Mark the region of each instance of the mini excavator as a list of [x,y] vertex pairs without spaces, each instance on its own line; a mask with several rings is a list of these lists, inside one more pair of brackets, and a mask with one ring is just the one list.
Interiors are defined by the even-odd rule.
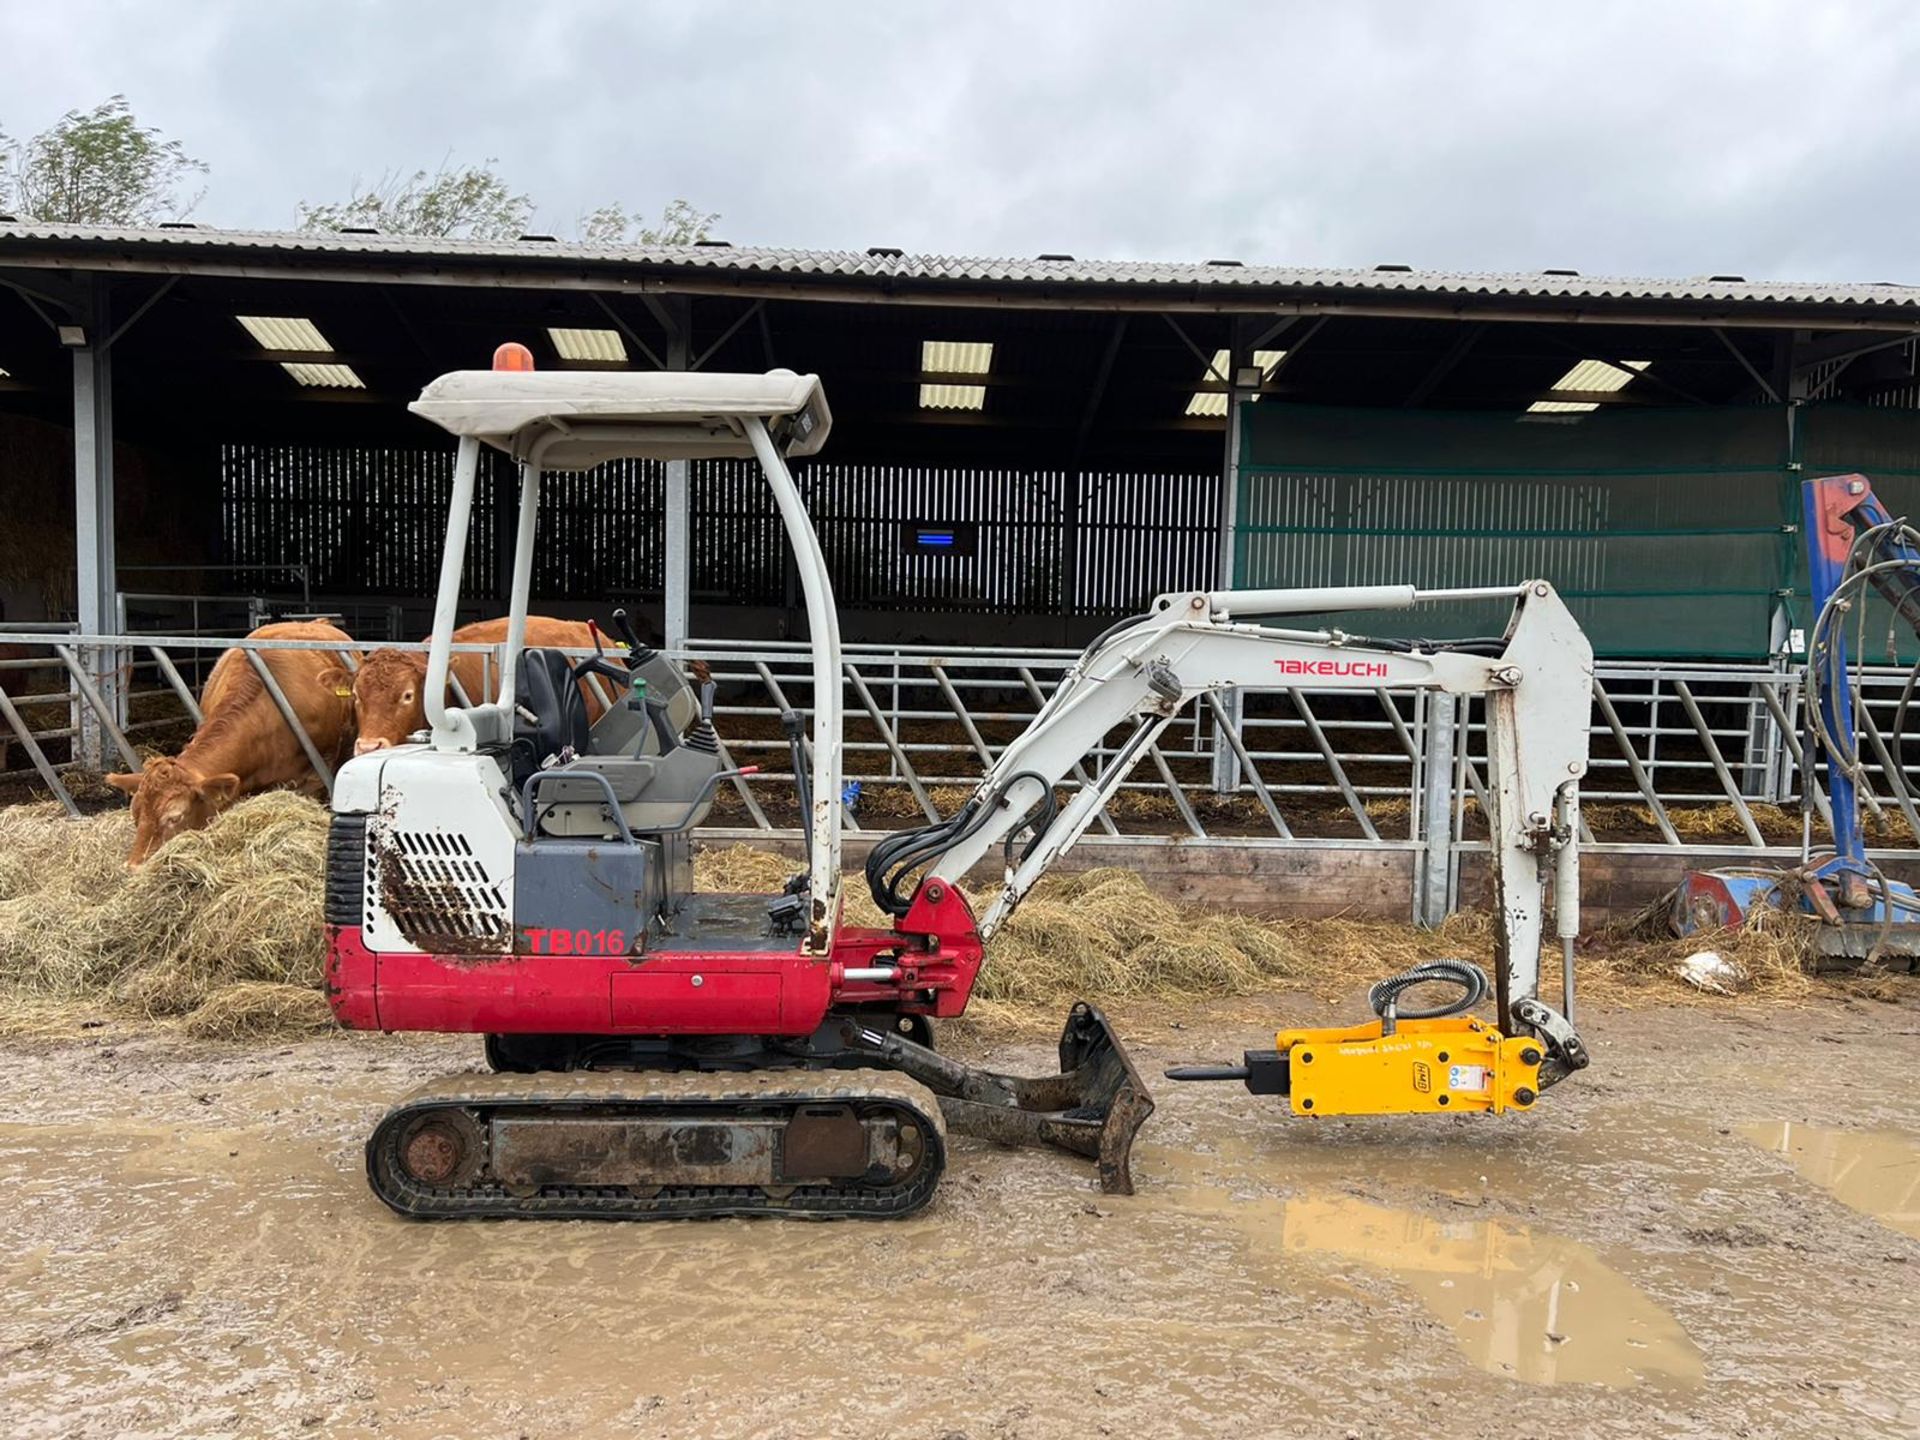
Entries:
[[[931,1199],[953,1134],[1054,1147],[1094,1160],[1104,1190],[1130,1194],[1129,1150],[1154,1102],[1124,1047],[1093,1003],[1072,1005],[1060,1041],[1058,1074],[1016,1077],[967,1065],[935,1049],[932,1020],[964,1011],[990,939],[1190,700],[1228,687],[1424,688],[1486,697],[1499,1020],[1493,1026],[1451,1008],[1395,1014],[1401,991],[1433,975],[1396,976],[1372,1026],[1282,1033],[1280,1049],[1230,1073],[1312,1115],[1520,1108],[1587,1057],[1569,1021],[1538,996],[1548,870],[1566,946],[1577,928],[1576,807],[1587,751],[1591,648],[1549,584],[1425,592],[1399,585],[1173,593],[1099,637],[953,816],[876,842],[864,877],[888,924],[852,926],[841,916],[841,650],[829,573],[787,461],[819,451],[832,422],[818,377],[792,374],[535,372],[525,347],[502,345],[492,370],[453,372],[429,384],[411,409],[458,439],[425,691],[428,730],[341,767],[333,796],[327,875],[328,993],[337,1018],[355,1029],[481,1033],[492,1074],[451,1076],[403,1097],[379,1123],[365,1147],[371,1188],[407,1217],[901,1217]],[[812,637],[812,752],[792,726],[793,773],[808,843],[805,869],[777,896],[693,892],[690,835],[730,780],[712,724],[715,688],[639,642],[581,657],[523,646],[542,476],[624,457],[757,459],[791,543]],[[521,473],[509,626],[495,699],[450,706],[446,680],[481,447],[512,455]],[[1513,613],[1503,637],[1448,646],[1376,641],[1252,620],[1463,599],[1509,599]],[[1115,730],[1126,737],[1094,781],[1058,805],[1061,779]],[[997,849],[1005,856],[1001,887],[977,916],[959,882]],[[585,676],[612,685],[617,701],[589,725],[579,693]],[[1470,1002],[1487,988],[1476,966],[1464,970]]]

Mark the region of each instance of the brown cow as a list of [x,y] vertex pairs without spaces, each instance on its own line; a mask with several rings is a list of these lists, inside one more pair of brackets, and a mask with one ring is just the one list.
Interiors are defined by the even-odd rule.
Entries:
[[[367,656],[352,680],[358,733],[354,754],[365,754],[405,742],[409,735],[426,727],[424,696],[427,655],[382,648]],[[594,642],[588,624],[540,616],[528,616],[525,641],[528,647],[590,648]],[[497,683],[498,669],[483,665],[484,656],[476,653],[454,654],[451,669],[469,699],[477,705],[495,697],[486,692],[485,675],[490,671]],[[455,644],[497,644],[505,640],[509,621],[504,617],[471,623],[452,632]],[[594,687],[582,681],[589,719],[596,719],[604,708]]]
[[[204,720],[179,756],[150,758],[139,773],[109,774],[105,780],[132,796],[136,833],[128,864],[135,868],[175,834],[203,827],[241,796],[276,787],[293,787],[324,796],[324,785],[245,654],[234,648],[221,654],[200,698]],[[353,709],[349,675],[337,653],[319,650],[265,651],[262,657],[320,754],[334,764],[344,755],[352,736]],[[350,635],[325,622],[289,622],[262,626],[246,638],[351,642]]]

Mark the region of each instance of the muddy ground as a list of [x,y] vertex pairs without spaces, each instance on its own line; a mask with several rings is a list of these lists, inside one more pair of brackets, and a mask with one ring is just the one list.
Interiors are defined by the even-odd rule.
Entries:
[[[1137,1148],[1138,1197],[1100,1196],[1083,1161],[961,1142],[941,1197],[918,1218],[888,1223],[406,1223],[366,1192],[359,1141],[389,1100],[429,1075],[478,1064],[478,1043],[443,1037],[334,1037],[251,1048],[109,1029],[69,1042],[8,1042],[0,1114],[0,1432],[8,1436],[762,1436],[943,1437],[1164,1436],[1910,1436],[1920,1431],[1920,1372],[1911,1355],[1920,1294],[1920,1004],[1825,999],[1804,1008],[1641,1008],[1586,1017],[1597,1061],[1528,1116],[1356,1122],[1294,1120],[1236,1087],[1157,1085],[1160,1107]],[[1260,1044],[1268,1017],[1335,1018],[1323,1004],[1274,1000],[1196,1008],[1112,1007],[1144,1070]],[[1040,1068],[1047,1047],[1041,1040],[984,1047],[996,1061]]]

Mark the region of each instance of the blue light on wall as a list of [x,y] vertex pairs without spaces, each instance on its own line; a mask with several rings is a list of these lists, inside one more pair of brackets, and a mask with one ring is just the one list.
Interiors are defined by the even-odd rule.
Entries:
[[972,556],[976,551],[977,524],[973,522],[944,523],[909,521],[902,524],[900,532],[902,549],[906,554],[923,555]]

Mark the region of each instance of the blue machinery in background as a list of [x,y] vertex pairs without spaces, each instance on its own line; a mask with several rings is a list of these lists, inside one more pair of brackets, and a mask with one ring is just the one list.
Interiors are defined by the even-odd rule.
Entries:
[[[1920,533],[1887,512],[1864,476],[1854,474],[1807,480],[1801,488],[1814,620],[1806,638],[1807,731],[1801,749],[1802,863],[1795,869],[1744,868],[1687,872],[1677,893],[1672,923],[1678,934],[1689,935],[1740,923],[1759,906],[1795,908],[1821,919],[1817,948],[1828,957],[1863,960],[1889,955],[1920,956],[1920,897],[1909,886],[1890,881],[1867,857],[1860,811],[1864,766],[1858,750],[1857,685],[1850,671],[1848,621],[1864,632],[1866,589],[1873,588],[1920,635]],[[1827,762],[1825,777],[1834,841],[1831,851],[1815,853],[1811,845],[1813,798],[1820,781],[1815,762],[1823,755]],[[1906,711],[1920,672],[1917,664],[1903,691],[1891,746],[1897,764]]]

